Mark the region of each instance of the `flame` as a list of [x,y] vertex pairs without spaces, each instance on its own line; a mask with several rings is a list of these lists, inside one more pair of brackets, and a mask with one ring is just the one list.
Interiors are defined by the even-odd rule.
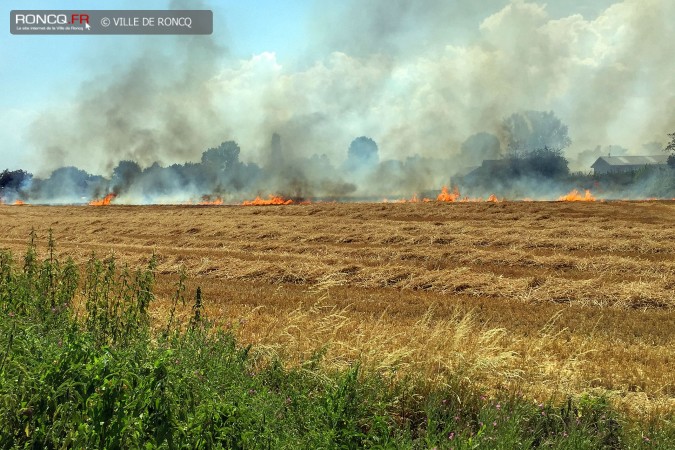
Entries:
[[[28,203],[18,199],[11,203],[12,206],[19,206],[28,205]],[[0,199],[0,205],[4,206],[11,205],[7,203],[2,199]]]
[[103,199],[95,199],[89,202],[90,207],[91,206],[106,206],[110,205],[112,200],[116,197],[116,194],[112,193],[108,193]]
[[462,198],[458,188],[454,187],[453,191],[451,194],[447,186],[443,186],[440,194],[438,195],[437,200],[439,202],[448,202],[477,203],[485,201],[494,203],[501,202],[495,194],[490,195],[486,201],[481,198],[471,198],[467,196],[463,197]]
[[437,197],[437,201],[442,202],[454,202],[459,200],[460,196],[459,190],[456,186],[451,194],[447,186],[443,186],[441,192]]
[[279,196],[270,195],[268,199],[264,199],[258,196],[253,200],[247,200],[241,203],[244,206],[257,206],[280,205],[288,205],[293,203],[293,200],[289,199],[284,199],[283,197]]
[[430,199],[425,197],[420,200],[417,196],[415,193],[409,201],[411,203],[420,203],[418,202],[428,203],[431,201]]
[[583,196],[575,189],[565,195],[560,197],[557,201],[573,202],[582,201],[587,202],[591,202],[595,201],[595,196],[594,198],[589,190],[585,190],[585,195]]
[[221,197],[217,197],[214,199],[207,195],[204,195],[199,203],[196,204],[201,205],[223,205],[224,201]]
[[418,194],[413,194],[413,196],[409,199],[403,199],[405,198],[395,200],[391,200],[391,201],[386,198],[385,198],[381,201],[384,203],[421,203],[419,202],[427,203],[431,201],[430,199],[425,197],[421,199],[416,195]]
[[397,200],[391,200],[391,201],[386,198],[382,200],[385,203],[429,203],[431,200],[425,197],[420,200],[420,198],[416,195],[418,194],[413,194],[413,196],[409,199],[405,198],[401,198]]

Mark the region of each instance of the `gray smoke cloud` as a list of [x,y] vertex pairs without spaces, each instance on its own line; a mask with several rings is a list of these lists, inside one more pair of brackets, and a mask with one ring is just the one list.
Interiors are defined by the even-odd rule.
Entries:
[[[188,37],[168,37],[157,40],[147,39],[122,62],[114,63],[107,71],[95,74],[82,85],[76,101],[61,102],[56,108],[45,111],[36,119],[31,129],[30,137],[41,154],[44,171],[66,165],[74,165],[93,171],[110,173],[114,165],[121,160],[134,160],[146,167],[157,161],[165,162],[182,161],[200,154],[218,136],[226,135],[231,132],[218,115],[214,102],[218,97],[211,83],[212,78],[219,71],[228,52],[226,42],[218,42],[210,36],[192,36]],[[207,7],[199,2],[172,1],[171,7],[179,9]]]
[[[574,170],[588,170],[587,150],[612,144],[627,148],[629,154],[644,154],[643,143],[663,139],[675,122],[675,94],[674,63],[666,43],[675,39],[675,2],[668,0],[632,0],[596,2],[593,10],[580,8],[585,2],[575,1],[549,7],[541,2],[514,0],[412,2],[401,0],[375,0],[367,2],[349,1],[314,10],[310,48],[301,64],[288,66],[270,51],[241,60],[227,53],[227,43],[209,37],[173,39],[170,54],[147,43],[125,66],[94,77],[82,87],[87,95],[67,108],[44,112],[36,121],[31,137],[43,156],[46,170],[70,164],[108,176],[120,160],[134,160],[143,168],[157,162],[164,164],[198,160],[204,150],[230,138],[240,145],[244,162],[258,163],[270,175],[249,190],[275,190],[307,195],[336,191],[365,195],[384,188],[404,192],[432,188],[449,182],[452,176],[480,163],[479,159],[509,148],[509,134],[504,132],[504,121],[515,112],[552,110],[568,130],[572,143],[565,152]],[[380,176],[355,180],[335,173],[335,168],[343,166],[351,140],[363,134],[377,141],[380,158],[392,178],[385,183]],[[276,132],[283,138],[283,165],[276,159],[269,139]],[[486,136],[483,143],[468,141],[479,132],[497,137],[499,146]]]
[[[363,58],[377,53],[392,60],[384,75],[388,80],[373,92],[383,98],[377,105],[389,104],[394,112],[379,138],[383,149],[394,149],[397,154],[414,144],[420,151],[453,152],[468,135],[482,131],[497,133],[503,118],[518,110],[554,110],[569,127],[572,139],[571,156],[586,148],[618,142],[639,154],[643,143],[665,135],[675,121],[675,107],[672,72],[674,63],[665,44],[675,37],[673,17],[675,3],[665,0],[605,2],[593,12],[577,8],[585,2],[559,2],[551,8],[540,2],[412,2],[398,1],[348,2],[342,15],[329,17],[322,28],[337,31],[322,40],[348,54]],[[399,110],[396,95],[406,103]]]

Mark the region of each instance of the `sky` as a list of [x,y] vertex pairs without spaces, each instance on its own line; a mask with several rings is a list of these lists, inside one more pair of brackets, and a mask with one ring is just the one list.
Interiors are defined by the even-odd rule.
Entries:
[[[25,138],[25,134],[30,132],[30,124],[38,114],[50,105],[71,101],[80,84],[88,80],[92,70],[104,70],[112,63],[123,63],[125,53],[133,53],[135,47],[149,41],[169,46],[174,45],[174,38],[163,36],[94,36],[85,38],[78,36],[13,36],[6,27],[0,35],[0,167],[14,169],[22,168],[39,169],[40,163],[34,160],[39,154]],[[226,0],[203,5],[214,12],[214,31],[213,38],[227,43],[227,51],[239,58],[248,58],[264,52],[274,52],[281,58],[292,62],[303,49],[306,42],[305,32],[314,0],[289,0],[282,2],[271,0],[259,0],[248,2]],[[170,9],[170,1],[116,0],[96,1],[90,0],[62,1],[56,0],[23,2],[25,1],[3,0],[0,9],[5,18],[13,9]]]
[[337,163],[353,138],[363,135],[374,137],[385,157],[423,156],[450,157],[470,135],[483,131],[498,134],[501,121],[514,112],[526,110],[554,111],[569,128],[572,155],[600,146],[621,145],[636,154],[644,153],[643,144],[666,139],[665,133],[675,131],[675,82],[671,79],[675,63],[667,43],[675,41],[673,0],[550,0],[546,2],[519,0],[429,0],[425,2],[386,0],[330,2],[315,0],[190,1],[186,0],[31,1],[3,0],[1,7],[6,21],[12,9],[213,9],[215,30],[211,37],[156,36],[13,36],[6,25],[0,35],[0,168],[23,168],[42,175],[62,165],[74,165],[96,173],[107,173],[121,159],[134,159],[147,166],[156,160],[163,164],[197,159],[203,150],[226,140],[237,140],[249,159],[262,158],[272,133],[279,133],[290,150],[305,155],[325,153]]

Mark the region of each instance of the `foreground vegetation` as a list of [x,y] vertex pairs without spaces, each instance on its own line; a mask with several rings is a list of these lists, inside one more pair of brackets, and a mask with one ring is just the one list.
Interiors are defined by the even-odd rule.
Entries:
[[180,324],[173,312],[188,299],[184,274],[178,279],[167,324],[158,331],[151,331],[148,309],[153,297],[156,261],[152,258],[145,269],[131,270],[111,257],[101,260],[92,255],[82,274],[73,261],[57,259],[51,237],[45,259],[38,258],[34,233],[21,265],[7,251],[0,256],[0,446],[43,448],[83,447],[100,448],[344,448],[367,447],[390,448],[630,448],[675,446],[675,431],[670,423],[638,424],[623,420],[602,397],[582,396],[562,402],[532,403],[517,392],[505,391],[488,397],[469,380],[448,378],[444,386],[430,389],[410,376],[402,379],[362,370],[357,362],[345,370],[330,370],[323,366],[321,349],[301,364],[288,369],[279,359],[266,359],[254,348],[238,345],[232,334],[213,328],[205,318],[201,291],[197,289],[189,321]]

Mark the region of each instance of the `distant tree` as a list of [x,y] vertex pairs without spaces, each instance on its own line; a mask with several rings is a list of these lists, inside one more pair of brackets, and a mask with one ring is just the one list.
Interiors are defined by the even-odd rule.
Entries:
[[526,172],[530,174],[536,174],[548,178],[555,178],[569,175],[568,161],[562,154],[562,150],[545,147],[531,151],[527,155],[523,160]]
[[375,141],[365,136],[361,136],[353,140],[349,146],[346,164],[345,162],[346,169],[352,171],[370,168],[374,168],[379,163],[379,152],[378,147]]
[[675,168],[675,132],[667,135],[672,139],[670,141],[665,148],[665,151],[671,153],[668,158],[667,162],[670,167]]
[[113,169],[112,180],[112,186],[116,193],[122,190],[128,189],[142,173],[142,169],[137,162],[126,160],[121,162]]
[[548,148],[562,151],[571,145],[571,140],[568,135],[568,128],[553,112],[531,111],[512,114],[502,122],[502,130],[506,136],[507,149],[510,155],[520,156],[538,149]]
[[6,200],[14,197],[21,196],[24,189],[28,187],[29,183],[32,179],[32,174],[22,170],[9,171],[7,169],[0,173],[0,200]]
[[59,168],[53,171],[50,176],[46,181],[50,182],[53,185],[60,185],[58,184],[76,186],[82,189],[86,188],[91,177],[91,175],[85,171],[73,166],[68,166]]
[[31,189],[31,197],[37,198],[43,200],[49,200],[58,199],[64,201],[78,201],[83,197],[90,198],[94,195],[102,192],[103,185],[107,185],[103,177],[91,175],[85,171],[71,166],[55,169],[47,179],[35,179],[32,184]]
[[229,171],[234,169],[239,163],[240,148],[236,142],[232,141],[228,141],[220,144],[218,147],[209,149],[202,154],[201,161],[203,165],[219,171]]
[[[220,192],[232,190],[240,191],[246,187],[254,184],[261,176],[261,171],[260,167],[252,163],[246,164],[239,160],[240,148],[236,142],[232,141],[222,142],[218,147],[209,149],[202,154],[200,169],[196,174],[199,181],[195,184],[201,185],[203,189],[213,192],[217,191]],[[189,172],[194,172],[196,168],[191,168]]]
[[4,189],[17,191],[22,188],[23,185],[32,178],[32,174],[31,174],[23,170],[8,171],[10,170],[6,169],[0,173],[0,189]]

